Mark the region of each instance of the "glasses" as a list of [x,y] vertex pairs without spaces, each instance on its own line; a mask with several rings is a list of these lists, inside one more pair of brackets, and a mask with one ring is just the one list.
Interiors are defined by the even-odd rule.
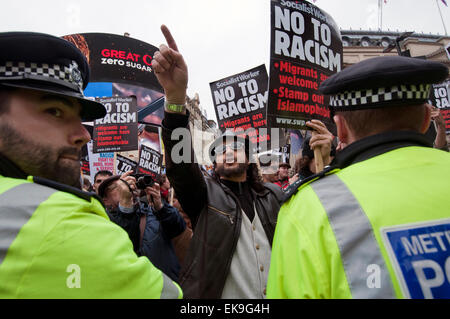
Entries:
[[226,150],[227,147],[234,151],[240,150],[244,148],[244,143],[238,141],[234,141],[234,142],[227,144],[222,144],[214,148],[215,154],[223,154]]

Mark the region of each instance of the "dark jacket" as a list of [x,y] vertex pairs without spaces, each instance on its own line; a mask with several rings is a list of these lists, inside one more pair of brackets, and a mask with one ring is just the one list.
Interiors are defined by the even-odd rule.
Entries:
[[[165,147],[166,173],[181,205],[192,221],[194,235],[180,274],[180,284],[183,290],[185,298],[220,298],[230,269],[232,259],[240,234],[242,215],[241,207],[237,198],[229,188],[213,177],[203,175],[199,166],[196,162],[174,164],[171,157],[172,150],[179,141],[171,141],[172,130],[178,127],[187,127],[188,121],[188,116],[166,113],[162,124],[163,128],[163,139]],[[263,190],[258,192],[251,188],[255,202],[256,209],[270,244],[272,243],[278,213],[283,196],[281,190],[278,186],[266,183]]]
[[138,213],[136,207],[134,213],[124,213],[118,207],[114,209],[106,209],[107,214],[111,221],[123,228],[127,233],[129,237],[133,244],[133,249],[135,253],[139,255],[140,246],[140,242],[139,223],[140,217]]
[[[140,210],[136,206],[132,213],[126,213],[122,212],[118,209],[112,212],[107,212],[111,220],[126,230],[133,244],[135,252],[141,256],[146,256],[152,263],[156,267],[162,271],[174,281],[178,281],[179,272],[181,267],[177,257],[171,240],[183,232],[186,227],[186,223],[179,213],[177,209],[164,202],[163,208],[159,211],[155,211],[144,202],[141,202]],[[142,213],[146,215],[146,222],[141,246],[140,242],[140,220]]]

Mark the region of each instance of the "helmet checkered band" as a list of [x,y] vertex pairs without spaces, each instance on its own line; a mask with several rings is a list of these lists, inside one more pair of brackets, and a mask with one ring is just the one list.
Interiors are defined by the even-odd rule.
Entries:
[[417,85],[402,85],[385,88],[371,89],[355,91],[348,91],[334,95],[330,97],[330,106],[337,108],[344,108],[348,106],[362,106],[372,104],[378,104],[383,102],[399,100],[424,100],[428,99],[430,92],[431,84],[421,84]]
[[51,65],[43,63],[15,62],[8,61],[4,64],[0,65],[0,77],[5,78],[21,77],[24,79],[30,79],[46,81],[47,80],[52,79],[59,83],[77,90],[81,93],[83,92],[83,82],[81,74],[75,61],[72,61],[69,66],[55,64]]

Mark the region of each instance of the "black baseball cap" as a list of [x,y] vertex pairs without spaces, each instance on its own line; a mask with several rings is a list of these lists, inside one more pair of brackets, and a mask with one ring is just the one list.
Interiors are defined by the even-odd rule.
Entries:
[[106,194],[106,190],[111,184],[120,179],[120,175],[113,175],[104,180],[99,186],[98,189],[98,193],[99,197],[103,199],[104,198]]

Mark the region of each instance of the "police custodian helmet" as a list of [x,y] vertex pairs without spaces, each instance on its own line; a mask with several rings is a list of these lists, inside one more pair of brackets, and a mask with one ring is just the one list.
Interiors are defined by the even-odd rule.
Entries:
[[383,56],[368,59],[348,67],[325,80],[319,87],[319,91],[323,94],[330,95],[330,108],[334,111],[350,111],[363,109],[380,108],[402,105],[424,104],[430,96],[431,84],[443,82],[448,77],[448,68],[443,63],[416,58],[397,56]]
[[90,121],[106,116],[106,110],[102,104],[86,98],[83,93],[89,81],[89,66],[85,57],[73,44],[61,38],[46,34],[30,32],[6,32],[0,34],[0,85],[5,86],[22,88],[50,93],[74,98],[78,100],[82,106],[81,117],[83,121]]

